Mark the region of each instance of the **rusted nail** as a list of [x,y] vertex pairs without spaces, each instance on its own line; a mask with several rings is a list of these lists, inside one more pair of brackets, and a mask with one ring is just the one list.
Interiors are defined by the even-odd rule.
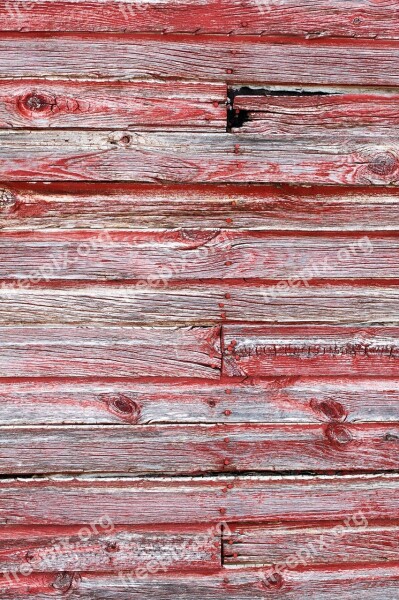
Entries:
[[231,410],[225,410],[224,413],[226,416],[230,416],[232,414]]

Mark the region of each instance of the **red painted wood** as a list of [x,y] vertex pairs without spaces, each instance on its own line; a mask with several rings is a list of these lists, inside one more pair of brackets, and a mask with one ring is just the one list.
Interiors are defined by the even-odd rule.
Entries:
[[244,135],[236,136],[229,133],[157,133],[121,131],[41,130],[35,132],[0,130],[0,178],[14,181],[60,181],[71,180],[94,181],[100,180],[160,183],[241,183],[249,181],[261,183],[336,184],[344,185],[367,184],[385,185],[397,183],[399,171],[399,150],[396,136],[384,138],[384,143],[376,146],[372,138],[354,136],[344,140],[331,134],[324,136],[289,138]]
[[369,186],[344,188],[340,186],[313,187],[288,185],[280,186],[245,184],[239,185],[169,185],[86,183],[69,182],[48,184],[0,184],[0,231],[58,229],[109,229],[144,230],[161,228],[212,229],[276,230],[359,231],[397,231],[399,227],[399,191],[396,187],[382,188]]
[[141,475],[177,475],[227,472],[236,473],[252,471],[273,472],[311,471],[320,473],[332,470],[351,471],[393,471],[399,468],[398,442],[399,428],[396,423],[358,425],[344,423],[342,418],[334,418],[324,425],[253,425],[197,426],[158,425],[136,426],[133,431],[125,427],[109,426],[18,428],[18,436],[7,428],[0,428],[0,472],[7,474],[49,473],[56,472],[127,473]]
[[104,515],[100,515],[97,521],[89,526],[13,526],[0,528],[0,568],[2,573],[8,572],[10,582],[22,579],[21,566],[27,563],[33,568],[35,573],[73,571],[79,566],[79,571],[111,573],[122,571],[128,572],[146,568],[148,564],[154,561],[162,565],[162,572],[184,573],[193,571],[206,573],[217,570],[221,565],[221,537],[219,529],[206,526],[190,526],[185,530],[178,528],[152,525],[148,527],[116,526]]
[[399,41],[361,40],[334,40],[249,36],[210,35],[102,34],[3,34],[0,44],[0,54],[2,58],[1,78],[27,79],[47,77],[66,78],[107,78],[115,80],[180,79],[190,81],[213,82],[248,85],[286,84],[300,85],[398,86],[399,80]]
[[281,579],[277,577],[277,584],[270,587],[265,571],[256,569],[228,570],[223,569],[210,575],[191,574],[178,577],[174,574],[166,575],[159,573],[143,578],[128,577],[123,579],[114,576],[68,572],[64,574],[33,575],[7,586],[4,597],[16,600],[24,600],[28,595],[38,600],[64,594],[73,599],[80,598],[91,600],[93,596],[113,600],[123,600],[127,597],[151,597],[157,600],[181,596],[201,600],[247,600],[249,596],[255,600],[264,600],[266,594],[272,597],[277,595],[284,600],[291,600],[293,593],[311,600],[334,600],[337,596],[337,590],[345,600],[356,597],[366,600],[385,600],[397,594],[399,572],[397,566],[364,566],[360,565],[355,568],[335,570],[310,570],[300,573],[288,570]]
[[84,376],[123,377],[156,376],[217,378],[220,373],[219,327],[201,328],[160,328],[96,327],[86,328],[59,326],[42,328],[28,327],[0,328],[0,377],[73,377]]
[[24,81],[4,81],[0,82],[0,128],[7,128],[97,128],[102,129],[113,128],[124,128],[144,130],[155,128],[164,130],[181,128],[205,131],[224,131],[226,127],[226,87],[222,84],[138,82],[102,82],[31,80]]
[[41,381],[30,379],[26,382],[12,382],[0,380],[0,424],[4,426],[120,424],[136,425],[163,424],[241,424],[272,423],[281,428],[282,424],[327,424],[332,421],[348,424],[371,423],[395,427],[399,420],[399,379],[338,377],[325,378],[287,377],[240,381],[234,378],[221,381],[189,381],[182,379],[171,381],[146,380],[116,381],[102,380],[97,377],[95,381]]
[[357,0],[349,4],[343,0],[265,0],[257,2],[230,0],[209,0],[202,2],[195,0],[183,0],[159,3],[110,0],[36,0],[11,4],[4,0],[0,4],[3,30],[20,31],[143,31],[207,33],[262,34],[277,34],[321,37],[330,36],[399,38],[396,2],[369,2],[365,0]]
[[233,105],[236,110],[249,110],[248,121],[240,127],[232,128],[235,133],[242,133],[283,136],[325,135],[329,133],[344,137],[354,134],[365,136],[379,136],[383,137],[391,135],[398,130],[399,123],[398,98],[396,94],[372,94],[368,93],[358,94],[348,94],[297,96],[280,95],[274,96],[235,96]]
[[150,525],[171,523],[184,525],[184,529],[193,523],[202,524],[217,524],[222,521],[233,522],[260,522],[279,523],[283,521],[292,523],[336,521],[344,520],[348,516],[361,510],[369,521],[397,519],[399,507],[399,476],[386,474],[382,475],[342,476],[240,477],[221,476],[213,478],[135,478],[57,477],[46,479],[4,479],[0,488],[0,523],[11,525],[64,525],[66,521],[71,525],[80,525],[98,521],[99,516],[106,515],[117,525]]
[[0,234],[0,280],[26,280],[33,284],[58,280],[139,280],[144,282],[142,287],[165,288],[169,281],[181,281],[205,279],[231,280],[243,278],[255,278],[267,280],[291,280],[291,288],[307,286],[313,279],[370,279],[378,277],[382,279],[399,279],[399,239],[396,233],[386,233],[369,236],[361,232],[322,234],[317,232],[300,234],[290,233],[283,234],[264,232],[183,230],[174,231],[88,232],[73,231],[39,232],[17,232]]
[[245,376],[320,375],[373,375],[396,376],[399,372],[399,346],[398,341],[399,329],[392,327],[370,327],[366,328],[309,326],[298,327],[288,326],[272,327],[243,325],[245,326],[226,326],[223,330],[224,355],[223,371],[226,375]]
[[279,526],[257,525],[239,525],[231,528],[233,533],[224,540],[224,564],[246,566],[273,566],[285,562],[288,556],[298,556],[298,567],[306,566],[308,562],[314,566],[325,565],[335,565],[340,567],[359,564],[374,564],[398,561],[399,528],[397,522],[391,521],[387,524],[379,524],[369,523],[359,514],[348,521],[348,525],[340,523],[312,527],[304,525],[300,527],[283,524]]

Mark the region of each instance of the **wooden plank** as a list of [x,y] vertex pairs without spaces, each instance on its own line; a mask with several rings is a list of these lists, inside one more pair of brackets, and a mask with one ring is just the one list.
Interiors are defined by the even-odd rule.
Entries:
[[29,81],[4,81],[0,82],[0,128],[66,128],[70,127],[108,129],[112,127],[144,130],[156,128],[166,131],[175,129],[211,131],[226,131],[226,85],[212,84],[165,82],[100,82],[35,80]]
[[219,328],[174,328],[80,327],[0,327],[0,377],[35,377],[124,376],[128,377],[151,376],[194,377],[217,378],[220,371]]
[[96,286],[81,285],[69,287],[65,282],[46,288],[44,278],[40,285],[36,286],[24,280],[0,283],[0,325],[43,325],[47,324],[112,325],[122,326],[143,325],[212,325],[221,323],[300,323],[359,324],[398,323],[399,286],[395,285],[380,285],[371,281],[371,285],[345,283],[297,282],[298,286],[281,290],[281,285],[256,283],[226,284],[173,283],[165,276],[158,281]]
[[325,425],[224,425],[151,425],[131,427],[105,426],[15,427],[0,427],[0,474],[18,474],[85,473],[128,473],[136,475],[192,475],[225,472],[324,472],[333,470],[346,471],[384,471],[397,470],[399,466],[399,423],[357,425],[333,421]]
[[280,563],[284,564],[287,558],[292,556],[299,557],[298,566],[319,565],[327,566],[335,565],[346,566],[360,564],[399,562],[399,526],[392,521],[378,525],[366,522],[358,514],[354,521],[350,520],[348,526],[337,523],[320,527],[304,525],[300,527],[282,525],[275,527],[264,525],[239,525],[231,528],[233,534],[223,542],[224,564],[244,566],[271,566]]
[[344,94],[284,95],[282,91],[278,95],[254,96],[235,96],[233,106],[238,110],[248,110],[247,120],[241,127],[232,128],[235,134],[249,134],[287,136],[325,135],[329,133],[346,138],[348,135],[371,136],[386,136],[399,131],[399,123],[398,98],[396,94]]
[[223,372],[227,375],[256,376],[303,375],[359,375],[394,376],[399,374],[399,348],[398,341],[399,329],[394,327],[368,327],[368,328],[312,326],[281,326],[277,327],[259,326],[231,326],[224,327],[223,334],[224,351]]
[[90,572],[102,572],[135,571],[155,562],[163,572],[185,573],[189,571],[210,572],[219,569],[221,560],[221,540],[220,529],[204,526],[193,526],[185,528],[159,527],[144,528],[128,526],[116,527],[107,518],[105,514],[95,522],[89,526],[2,527],[0,531],[0,572],[8,572],[11,582],[22,578],[21,568],[24,564],[36,573],[76,570]]
[[272,379],[246,382],[231,380],[216,382],[202,381],[198,383],[184,380],[172,384],[163,382],[85,382],[33,381],[12,383],[0,381],[0,425],[120,424],[127,423],[136,425],[184,423],[188,424],[243,423],[307,424],[328,423],[332,421],[347,423],[391,423],[394,427],[399,421],[399,379],[370,378],[322,379],[281,377]]
[[382,41],[374,40],[372,46],[368,40],[325,40],[272,37],[216,35],[193,35],[120,34],[23,34],[3,33],[0,43],[1,66],[0,77],[4,79],[41,78],[46,77],[81,79],[147,80],[180,79],[190,81],[225,82],[231,85],[247,84],[318,85],[381,86],[389,87],[397,86],[399,82],[399,45],[397,41]]
[[65,477],[9,480],[3,479],[0,486],[0,523],[10,525],[87,524],[98,520],[100,515],[107,515],[115,525],[168,524],[173,514],[173,523],[217,523],[221,521],[234,522],[290,522],[343,520],[349,515],[362,511],[368,520],[397,518],[399,507],[399,476],[385,475],[297,477],[234,477],[222,476],[215,478],[130,478],[126,476],[121,478]]
[[342,600],[349,600],[354,597],[360,600],[381,600],[394,599],[397,592],[399,571],[397,566],[391,565],[385,567],[368,566],[351,569],[313,570],[303,572],[287,571],[276,586],[270,586],[264,571],[248,569],[230,570],[226,573],[225,568],[212,575],[184,575],[177,577],[173,575],[152,574],[139,578],[133,576],[121,577],[116,575],[84,574],[69,572],[62,574],[31,575],[11,584],[6,583],[2,597],[17,600],[25,600],[27,596],[36,600],[45,600],[67,593],[70,598],[122,600],[129,598],[144,598],[149,597],[159,600],[192,598],[196,600],[247,600],[251,597],[255,600],[278,596],[284,600],[290,600],[295,597],[313,600],[333,600],[339,595]]
[[395,188],[363,187],[345,188],[331,186],[325,187],[308,187],[256,185],[167,185],[132,184],[80,183],[71,182],[67,184],[0,184],[0,227],[2,231],[57,229],[117,229],[136,230],[165,228],[202,229],[240,229],[273,230],[362,231],[399,230],[399,190]]
[[346,0],[284,0],[245,1],[209,0],[202,2],[195,0],[180,0],[176,2],[136,2],[115,0],[35,0],[28,2],[11,3],[2,0],[0,7],[2,18],[2,29],[12,31],[114,31],[121,32],[144,31],[205,33],[266,34],[305,36],[334,36],[376,38],[399,38],[399,30],[396,19],[397,15],[395,3],[371,3],[365,0],[357,0],[348,6]]
[[[398,38],[399,34],[395,18],[396,14],[394,5],[373,4],[360,0],[348,8],[344,1],[320,0],[312,4],[308,0],[303,0],[299,3],[289,0],[283,4],[272,0],[263,2],[211,1],[202,4],[196,0],[187,0],[172,4],[120,2],[113,0],[102,2],[94,0],[84,2],[71,0],[34,0],[30,2],[12,5],[3,0],[0,5],[3,20],[2,29],[9,31],[153,31],[168,32],[257,34],[266,33],[288,35],[299,35]],[[187,12],[191,18],[187,20]]]
[[324,137],[270,138],[265,136],[235,135],[228,133],[152,133],[124,131],[92,131],[48,130],[0,130],[0,178],[12,181],[62,181],[71,180],[94,181],[100,180],[117,181],[196,183],[237,183],[251,181],[255,183],[339,184],[351,185],[372,183],[377,185],[396,184],[399,180],[399,149],[397,138],[386,138],[377,145],[371,137],[340,139],[332,135]]
[[274,291],[277,297],[281,289],[291,291],[296,287],[305,287],[313,280],[386,278],[394,280],[399,278],[399,239],[396,233],[371,234],[353,233],[320,234],[316,233],[299,234],[217,230],[213,231],[178,231],[117,232],[28,232],[2,233],[0,251],[0,279],[19,282],[12,286],[29,288],[32,284],[61,280],[109,281],[134,280],[145,288],[165,288],[170,281],[197,281],[201,279],[222,279],[259,278],[277,283],[281,280],[288,280]]

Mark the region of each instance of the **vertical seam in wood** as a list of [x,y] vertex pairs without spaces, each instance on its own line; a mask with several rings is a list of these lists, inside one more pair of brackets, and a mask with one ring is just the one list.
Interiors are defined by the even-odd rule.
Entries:
[[220,351],[221,355],[220,374],[220,379],[224,378],[223,377],[224,371],[224,328],[223,324],[221,324],[220,329]]

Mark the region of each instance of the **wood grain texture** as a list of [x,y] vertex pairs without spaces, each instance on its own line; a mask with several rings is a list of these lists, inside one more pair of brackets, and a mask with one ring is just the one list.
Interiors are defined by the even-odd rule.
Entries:
[[28,327],[0,328],[0,377],[34,377],[123,376],[130,377],[149,376],[194,377],[217,378],[220,372],[219,328],[163,328],[74,327],[61,326],[57,327]]
[[356,425],[334,421],[325,425],[224,425],[151,425],[131,427],[109,426],[81,426],[0,428],[0,474],[102,473],[128,473],[136,475],[196,475],[204,473],[238,472],[284,472],[301,471],[324,472],[332,470],[351,471],[393,471],[399,468],[399,423]]
[[206,381],[194,382],[183,380],[172,383],[152,381],[113,382],[35,381],[13,383],[0,381],[0,425],[4,425],[119,424],[146,425],[159,423],[212,424],[269,423],[280,424],[378,423],[395,426],[399,421],[399,380],[379,378],[316,378],[283,377],[256,381],[226,380],[220,383]]
[[250,600],[263,600],[269,596],[290,600],[297,598],[306,598],[310,600],[333,600],[339,595],[342,600],[350,600],[354,597],[360,600],[394,600],[397,594],[399,571],[396,565],[390,566],[370,566],[351,569],[313,570],[303,572],[287,571],[276,587],[270,587],[263,570],[242,569],[229,571],[227,575],[224,569],[210,575],[183,575],[177,578],[174,574],[166,575],[150,575],[145,579],[129,576],[122,578],[115,575],[80,574],[72,572],[54,574],[32,575],[11,584],[6,583],[2,590],[0,597],[15,600],[25,600],[27,596],[36,600],[45,600],[56,597],[82,598],[88,600],[121,600],[151,597],[157,600],[184,600],[191,598],[198,600]]
[[24,280],[0,283],[0,325],[43,325],[50,324],[131,326],[136,325],[213,325],[221,323],[296,323],[361,324],[398,323],[399,287],[395,285],[378,285],[371,281],[372,285],[344,283],[306,282],[297,281],[298,287],[280,290],[277,284],[251,283],[201,284],[193,282],[175,284],[164,277],[157,282],[129,283],[106,286],[77,284],[69,288],[65,282],[47,288],[44,277],[38,287]]
[[277,523],[283,520],[292,523],[308,521],[321,521],[341,520],[361,510],[367,519],[390,519],[399,512],[399,476],[387,475],[296,477],[236,477],[222,476],[215,478],[130,478],[57,477],[50,479],[3,479],[0,488],[0,523],[6,525],[63,525],[65,521],[72,525],[80,525],[98,521],[100,515],[106,515],[117,525],[148,525],[173,523],[178,524],[216,524],[222,522],[263,522]]
[[162,572],[183,573],[193,571],[204,573],[217,570],[220,566],[221,548],[221,535],[216,528],[193,526],[185,530],[153,526],[148,528],[127,526],[116,527],[107,519],[106,515],[102,515],[95,524],[90,526],[4,527],[0,528],[0,570],[9,572],[9,577],[13,582],[22,577],[21,566],[26,565],[32,568],[35,573],[45,572],[74,571],[99,572],[135,571],[146,568],[149,563],[152,569],[154,561]]
[[376,38],[399,38],[399,29],[396,21],[397,11],[395,2],[369,2],[365,0],[357,0],[349,5],[343,0],[286,0],[282,2],[275,0],[267,0],[260,2],[245,1],[209,0],[201,3],[197,0],[157,3],[149,1],[140,3],[111,0],[34,0],[27,3],[20,2],[13,4],[3,0],[0,4],[0,13],[2,17],[2,29],[9,31],[114,31],[119,32],[152,31],[165,32],[257,34],[267,34],[323,37],[328,36]]
[[399,371],[399,348],[398,341],[399,329],[392,327],[368,327],[370,328],[307,326],[300,327],[288,326],[271,327],[263,326],[231,326],[224,327],[223,338],[225,352],[222,371],[227,375],[256,376],[301,375],[335,375],[339,376],[354,375],[396,376]]
[[302,562],[298,562],[298,566],[312,564],[312,566],[321,565],[327,566],[338,565],[342,568],[351,565],[397,562],[399,557],[398,547],[399,537],[399,526],[391,520],[388,524],[375,525],[367,522],[359,514],[347,524],[337,523],[322,527],[290,526],[269,527],[265,525],[240,526],[232,527],[232,535],[224,541],[224,564],[246,566],[270,566],[285,562],[288,556],[299,556]]
[[190,230],[121,232],[18,232],[1,234],[0,259],[0,280],[18,280],[21,287],[29,288],[33,284],[61,280],[107,281],[133,280],[140,281],[143,288],[165,288],[170,281],[196,281],[204,279],[231,280],[245,278],[259,278],[265,280],[286,280],[290,283],[277,287],[273,296],[278,296],[282,287],[285,292],[308,286],[313,279],[362,279],[379,278],[397,280],[399,276],[399,239],[397,234],[365,235],[359,233],[322,235],[316,232],[301,235],[221,230],[212,231]]
[[211,131],[226,131],[226,87],[222,84],[135,82],[101,82],[34,80],[30,81],[4,81],[0,82],[0,128],[95,128],[99,129],[122,128],[145,130],[156,128],[166,131],[175,129]]
[[332,184],[348,185],[363,184],[396,184],[399,180],[399,149],[397,138],[388,137],[378,144],[369,137],[351,137],[343,140],[332,135],[324,137],[270,138],[265,136],[235,135],[228,133],[154,133],[123,131],[46,130],[0,130],[0,178],[12,181],[60,181],[71,180],[94,181],[100,180],[115,181],[194,183],[237,183],[251,181],[255,183]]
[[49,184],[0,184],[0,231],[59,229],[115,229],[140,230],[164,228],[193,229],[237,229],[273,231],[300,230],[335,231],[399,231],[399,192],[397,188],[362,187],[346,188],[330,186],[322,187],[305,187],[244,184],[240,185],[172,185],[84,183],[69,182]]
[[397,95],[367,94],[304,95],[293,96],[281,93],[277,95],[255,96],[235,96],[233,107],[237,110],[248,110],[247,120],[241,127],[232,128],[235,134],[241,133],[282,136],[325,135],[329,133],[344,138],[349,135],[372,136],[388,136],[399,130],[399,120],[398,99]]
[[4,79],[27,79],[48,77],[81,79],[148,80],[178,79],[190,81],[223,82],[233,85],[243,84],[324,85],[376,86],[394,87],[399,83],[399,45],[397,41],[379,41],[345,40],[289,39],[278,37],[211,35],[164,35],[68,34],[3,34],[0,43],[0,54],[2,58],[0,77]]

